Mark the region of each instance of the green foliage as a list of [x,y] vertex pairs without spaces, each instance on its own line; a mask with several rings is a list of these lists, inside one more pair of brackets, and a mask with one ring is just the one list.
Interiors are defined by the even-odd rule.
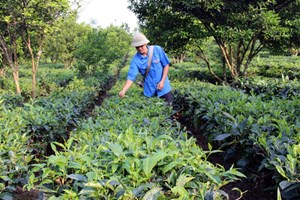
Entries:
[[66,14],[66,12],[70,9],[68,0],[63,0],[59,2],[55,1],[46,1],[40,2],[35,0],[27,1],[29,0],[21,1],[17,1],[9,0],[0,2],[1,9],[0,14],[0,35],[1,49],[2,53],[5,57],[7,64],[11,69],[14,74],[14,82],[16,86],[17,94],[21,94],[21,87],[19,83],[18,70],[19,72],[19,61],[21,58],[23,52],[31,58],[32,70],[32,97],[35,98],[36,79],[36,75],[42,51],[43,44],[45,36],[53,31],[53,23],[59,18]]
[[[39,75],[37,78],[37,96],[47,96],[61,87],[65,87],[72,79],[76,74],[74,70],[70,69],[64,69],[62,65],[44,64],[42,63],[39,69]],[[28,66],[24,65],[19,71],[20,80],[20,84],[22,84],[22,96],[26,99],[30,99],[32,83],[31,80],[31,70]],[[2,86],[0,93],[6,94],[7,93],[14,93],[15,90],[12,75],[9,71],[5,78],[1,79],[0,82]]]
[[273,78],[282,78],[282,76],[286,77],[287,76],[291,80],[295,80],[293,79],[299,80],[300,78],[300,61],[299,57],[285,56],[260,56],[255,59],[251,66],[249,73],[252,73],[256,75]]
[[49,199],[58,198],[63,198],[67,199],[74,198],[80,199],[84,198],[103,199],[138,199],[153,198],[168,199],[172,198],[181,199],[188,198],[203,199],[208,197],[221,200],[226,194],[220,188],[224,185],[245,176],[233,168],[226,170],[220,166],[215,166],[207,161],[207,157],[213,152],[206,152],[197,146],[195,138],[189,138],[186,132],[181,131],[178,123],[170,118],[172,114],[172,108],[167,106],[161,99],[141,96],[139,87],[133,86],[127,97],[120,99],[117,94],[122,84],[118,84],[109,92],[110,98],[105,100],[100,107],[96,107],[91,116],[78,125],[77,129],[72,131],[69,139],[63,143],[55,142],[51,144],[54,154],[39,164],[32,165],[29,173],[32,178],[27,185],[27,189],[38,188],[44,192]]
[[[36,183],[35,174],[27,174],[30,167],[33,163],[33,172],[43,166],[41,162],[45,156],[51,154],[51,149],[48,149],[48,144],[68,137],[68,128],[75,127],[84,116],[83,113],[94,100],[98,91],[103,89],[107,84],[110,79],[110,73],[105,74],[97,77],[98,82],[94,86],[90,83],[86,85],[86,80],[75,78],[72,79],[65,88],[58,88],[50,94],[45,97],[41,97],[27,104],[22,96],[12,96],[8,94],[4,94],[0,96],[0,109],[1,113],[0,120],[0,138],[1,142],[0,149],[1,158],[0,183],[1,198],[11,197],[16,190],[16,186],[23,186],[29,183]],[[63,162],[58,160],[50,160],[49,163],[58,162],[59,166],[62,166]],[[44,72],[49,74],[49,80],[51,80],[51,74],[48,69]],[[58,73],[62,73],[62,69],[54,69]],[[65,70],[66,74],[70,73],[70,70]],[[47,182],[42,182],[42,184],[47,184]],[[65,78],[68,76],[61,76]]]
[[21,185],[26,183],[29,168],[30,164],[34,157],[32,154],[33,148],[30,144],[30,135],[24,131],[26,129],[26,125],[22,117],[18,114],[22,109],[15,109],[12,112],[10,109],[6,109],[6,107],[3,103],[2,98],[0,101],[0,108],[1,112],[0,121],[0,160],[0,199],[6,195],[5,190],[8,184],[10,186],[17,185]]
[[[207,68],[203,63],[185,62],[184,63],[171,65],[173,66],[172,67],[169,74],[171,80],[178,81],[186,81],[187,79],[196,80],[194,79],[204,82],[209,82],[214,84],[218,82],[214,76],[209,72]],[[216,73],[221,75],[223,73],[220,71],[216,72]]]
[[87,37],[88,33],[92,31],[92,27],[88,25],[82,24],[77,24],[75,16],[71,15],[59,20],[56,24],[56,28],[53,33],[47,36],[45,42],[44,49],[45,53],[45,57],[50,59],[52,63],[62,62],[67,69],[75,62],[75,58],[74,53],[78,47],[82,46]]
[[[122,84],[119,82],[108,94],[109,98],[104,101],[100,107],[96,106],[88,118],[84,119],[86,109],[92,104],[98,92],[104,90],[111,79],[111,62],[107,67],[105,58],[118,61],[119,54],[110,53],[111,58],[104,54],[102,61],[95,53],[90,61],[80,60],[84,72],[88,70],[94,73],[85,73],[93,76],[75,75],[74,71],[47,67],[41,68],[40,84],[42,97],[26,104],[23,97],[12,97],[7,94],[0,96],[0,152],[1,156],[0,199],[15,191],[14,186],[20,185],[29,190],[34,189],[41,191],[49,199],[144,199],[148,198],[159,199],[221,199],[228,198],[222,187],[245,176],[233,166],[227,169],[223,166],[215,165],[207,161],[210,155],[221,150],[213,150],[211,144],[208,151],[204,151],[198,146],[194,137],[190,137],[172,117],[175,112],[160,99],[141,96],[141,89],[134,85],[123,100],[117,96]],[[241,81],[242,90],[200,82],[199,80],[214,82],[214,79],[202,65],[188,63],[174,66],[170,71],[170,78],[175,89],[176,102],[174,106],[184,113],[201,132],[207,135],[212,143],[224,150],[225,160],[239,154],[237,165],[243,169],[259,162],[255,169],[259,171],[266,167],[274,172],[273,177],[278,185],[278,194],[287,199],[299,196],[299,134],[300,129],[299,112],[299,85],[296,80],[290,81],[286,76],[282,76],[281,81],[269,81],[260,77]],[[94,46],[99,47],[104,36],[112,44],[119,44],[116,39],[119,32],[114,29],[110,30],[94,30],[89,39],[97,43],[98,36],[102,39]],[[113,45],[105,50],[127,53],[121,44],[117,50]],[[278,90],[290,87],[292,92],[287,92],[282,98]],[[21,78],[28,79],[30,73],[24,69],[21,73]],[[50,153],[46,151],[46,146],[51,146]],[[96,52],[100,54],[104,49],[99,48]],[[87,49],[87,55],[94,53]],[[126,77],[124,70],[120,77]],[[248,95],[244,91],[249,87]],[[290,66],[280,65],[286,69]],[[255,87],[261,90],[256,92]]]
[[291,81],[288,77],[284,77],[284,75],[281,79],[271,78],[266,78],[258,76],[253,78],[240,79],[238,83],[235,87],[240,89],[244,91],[245,93],[259,96],[264,100],[269,100],[278,98],[287,99],[292,99],[300,95],[300,85],[298,80],[296,79]]
[[288,148],[288,152],[287,156],[277,156],[277,159],[272,162],[273,165],[275,165],[276,169],[280,175],[286,179],[286,180],[282,181],[279,183],[279,187],[281,191],[282,196],[286,199],[300,198],[299,188],[300,188],[298,169],[299,168],[300,148],[299,142],[298,140],[298,144],[294,144],[287,147]]
[[[227,66],[226,71],[229,72],[232,80],[242,76],[246,76],[249,65],[254,57],[265,47],[274,43],[286,40],[293,42],[297,32],[292,30],[294,26],[291,22],[298,21],[300,11],[298,5],[300,1],[224,1],[220,0],[216,1],[203,1],[169,0],[161,1],[147,0],[139,1],[131,0],[131,9],[138,17],[144,26],[145,30],[153,30],[154,34],[152,39],[158,38],[157,41],[165,40],[176,41],[176,44],[172,42],[168,43],[169,49],[178,50],[185,48],[187,44],[195,42],[200,45],[204,39],[208,37],[213,37],[221,52],[220,64],[224,58]],[[166,24],[172,24],[173,27],[166,29]],[[226,82],[226,77],[220,77]]]
[[115,61],[123,58],[128,51],[130,42],[130,37],[128,33],[123,29],[119,27],[111,26],[105,29],[94,29],[88,34],[87,38],[82,45],[78,47],[75,53],[75,57],[77,58],[77,62],[76,66],[79,71],[84,73],[87,72],[93,73],[97,71],[107,72],[109,65],[114,64]]
[[284,53],[287,55],[293,55],[297,56],[299,54],[300,48],[300,42],[299,37],[300,31],[299,26],[300,28],[299,12],[300,2],[298,1],[294,1],[294,3],[290,5],[285,9],[284,9],[280,12],[279,17],[284,19],[286,19],[280,23],[283,24],[288,28],[289,32],[289,37],[284,38],[283,40],[277,41],[272,41],[272,43],[268,45],[268,49],[270,49],[274,53],[280,54]]
[[[245,170],[252,165],[252,170],[262,171],[265,167],[273,172],[272,176],[276,184],[280,184],[280,193],[288,199],[295,195],[298,196],[299,184],[299,178],[297,174],[299,170],[298,154],[299,132],[299,90],[299,85],[297,80],[293,81],[286,79],[282,79],[282,85],[291,87],[296,92],[283,95],[276,93],[277,89],[282,87],[279,82],[270,82],[261,77],[249,81],[250,90],[249,94],[245,94],[243,90],[237,90],[229,87],[217,86],[191,79],[191,77],[184,76],[177,82],[172,84],[177,89],[175,93],[176,99],[175,107],[185,113],[184,115],[194,123],[194,127],[207,136],[210,141],[215,146],[224,150],[224,159],[236,158],[236,164]],[[264,83],[264,89],[258,93],[255,92],[255,85],[259,84],[259,80]],[[189,69],[186,66],[184,71]],[[183,77],[187,77],[185,81]]]

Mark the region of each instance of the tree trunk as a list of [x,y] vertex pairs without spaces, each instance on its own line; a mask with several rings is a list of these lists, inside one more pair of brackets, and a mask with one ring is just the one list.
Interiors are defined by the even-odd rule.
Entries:
[[236,69],[236,67],[232,57],[231,58],[231,54],[226,47],[226,45],[224,44],[219,44],[219,46],[223,55],[223,59],[224,58],[228,68],[229,68],[231,75],[232,79],[235,80],[238,76]]
[[5,68],[1,68],[0,71],[0,77],[5,77],[6,72]]
[[[0,35],[0,41],[3,52],[6,59],[12,71],[13,75],[14,82],[16,87],[16,94],[20,95],[21,94],[21,90],[19,82],[19,67],[17,57],[16,50],[10,50],[3,37],[3,36]],[[15,41],[11,41],[14,43],[15,48],[16,48]],[[13,52],[15,53],[12,53]]]
[[31,95],[34,100],[36,97],[36,87],[37,83],[36,80],[36,76],[42,52],[41,50],[42,44],[39,45],[39,50],[37,54],[36,62],[35,63],[35,58],[31,45],[31,41],[29,35],[26,42],[31,58],[32,66],[32,93]]
[[223,79],[226,84],[228,83],[227,75],[226,70],[227,72],[226,68],[226,64],[225,59],[222,55],[222,61],[223,75],[224,78]]
[[36,98],[36,73],[35,64],[35,60],[32,48],[31,47],[31,41],[29,35],[26,42],[31,58],[32,68],[32,90],[31,94],[33,100],[34,99]]
[[16,92],[19,96],[21,93],[21,91],[19,81],[19,74],[18,70],[12,70],[14,82],[16,87]]

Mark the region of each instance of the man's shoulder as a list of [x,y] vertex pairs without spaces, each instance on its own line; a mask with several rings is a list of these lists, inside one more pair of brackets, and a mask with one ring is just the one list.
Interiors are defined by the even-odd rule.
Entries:
[[162,51],[164,49],[159,45],[149,45],[155,47],[153,48],[155,52],[156,51]]
[[159,45],[149,45],[152,46],[155,48],[163,48]]

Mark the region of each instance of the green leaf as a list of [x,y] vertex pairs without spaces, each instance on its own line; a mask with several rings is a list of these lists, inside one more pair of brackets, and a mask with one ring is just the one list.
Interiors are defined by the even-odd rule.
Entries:
[[93,182],[89,182],[84,185],[85,187],[89,187],[99,189],[103,188],[103,185],[102,184],[98,182],[92,181]]
[[214,140],[221,141],[231,136],[232,135],[228,133],[226,134],[217,135],[214,139]]
[[13,200],[13,196],[11,194],[7,193],[2,193],[4,194],[0,194],[0,198],[4,200]]
[[179,194],[181,198],[178,199],[187,199],[189,195],[187,190],[183,187],[179,186],[175,186],[175,187],[171,189],[173,193],[178,194]]
[[87,180],[86,176],[79,174],[71,174],[66,176],[68,177],[68,178],[79,181],[87,181]]
[[40,185],[51,184],[53,183],[53,180],[47,179],[45,180],[43,180],[40,184],[39,182]]
[[153,156],[147,157],[147,158],[143,160],[143,170],[148,178],[150,177],[152,169],[156,166],[158,162],[166,157],[168,155],[164,152],[158,152],[152,155]]
[[142,200],[156,200],[158,195],[159,195],[160,192],[162,188],[158,187],[155,187],[153,188],[147,192],[144,196]]
[[297,188],[299,188],[300,184],[299,182],[293,182],[285,181],[281,181],[279,184],[280,187],[282,191],[283,191],[287,193],[288,193],[292,191],[297,191]]
[[282,200],[281,195],[280,189],[278,187],[277,189],[277,200]]
[[236,122],[236,120],[233,116],[228,113],[223,111],[222,113],[227,117],[233,121],[234,122]]
[[241,123],[240,122],[238,126],[240,130],[240,131],[244,131],[246,127],[248,122],[248,118],[244,119]]
[[208,150],[211,151],[212,151],[212,146],[209,142],[208,144]]
[[185,165],[184,164],[184,162],[180,161],[182,162],[176,161],[174,161],[172,162],[167,165],[162,169],[162,173],[164,174],[169,171],[173,169],[173,168],[177,166],[178,167]]
[[177,186],[182,187],[186,186],[184,185],[194,179],[194,177],[189,177],[184,174],[181,174],[177,180],[176,185]]
[[118,157],[120,156],[124,156],[123,147],[119,144],[110,143],[109,146],[110,150]]
[[82,167],[82,165],[76,162],[71,162],[68,164],[68,168],[77,169],[81,169]]
[[281,175],[287,179],[290,179],[286,176],[285,172],[281,166],[277,165],[275,166],[277,170]]
[[209,172],[206,174],[212,181],[213,181],[218,184],[222,183],[221,182],[220,175],[214,175]]

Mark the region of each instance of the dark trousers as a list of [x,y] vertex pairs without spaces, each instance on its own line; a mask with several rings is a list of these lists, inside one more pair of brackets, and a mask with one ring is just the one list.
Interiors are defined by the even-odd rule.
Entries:
[[166,94],[160,97],[161,98],[165,100],[165,102],[169,103],[168,104],[168,105],[172,105],[173,97],[173,95],[171,91]]

